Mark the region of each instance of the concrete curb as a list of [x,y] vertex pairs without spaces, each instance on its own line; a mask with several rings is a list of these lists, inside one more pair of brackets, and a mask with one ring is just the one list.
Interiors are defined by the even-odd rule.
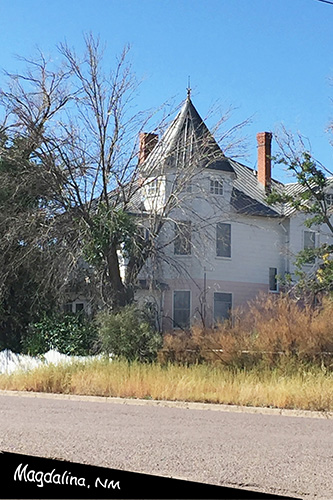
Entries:
[[156,400],[134,399],[85,395],[60,394],[25,391],[20,391],[0,390],[0,395],[19,396],[27,397],[44,398],[59,399],[90,402],[101,403],[107,403],[131,405],[144,405],[195,410],[204,410],[230,412],[286,416],[297,417],[316,418],[333,419],[333,412],[285,409],[262,407],[241,406],[235,405],[217,404],[181,401],[168,401]]

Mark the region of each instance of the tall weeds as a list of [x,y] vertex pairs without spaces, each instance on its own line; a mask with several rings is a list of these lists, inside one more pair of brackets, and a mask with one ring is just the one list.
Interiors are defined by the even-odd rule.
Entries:
[[181,400],[242,405],[333,411],[333,356],[327,353],[333,352],[333,300],[325,299],[321,306],[315,309],[306,306],[301,307],[287,297],[270,296],[253,302],[247,312],[238,312],[231,321],[218,325],[216,329],[204,330],[197,325],[189,333],[165,335],[163,348],[159,353],[159,362],[149,364],[115,359],[111,362],[107,359],[61,366],[51,366],[39,368],[30,372],[20,372],[9,375],[0,375],[0,389],[66,393],[134,398]]
[[173,364],[161,365],[157,363],[147,364],[136,362],[129,363],[121,360],[97,360],[99,361],[60,366],[49,366],[35,369],[30,372],[14,373],[10,375],[0,375],[0,389],[33,391],[53,393],[92,395],[110,397],[137,398],[163,400],[205,402],[252,406],[258,406],[282,408],[293,408],[306,410],[333,411],[333,373],[325,373],[319,367],[305,370],[300,367],[288,375],[279,369],[264,369],[254,368],[250,370],[230,369],[220,366],[206,364],[195,364],[188,366]]
[[252,303],[246,312],[237,311],[231,321],[226,321],[207,331],[195,325],[189,333],[165,335],[163,348],[159,353],[159,362],[164,363],[169,361],[182,363],[205,362],[221,364],[238,368],[249,368],[255,366],[273,368],[277,366],[283,366],[289,369],[300,364],[313,364],[321,366],[328,370],[333,368],[333,301],[326,297],[321,306],[314,309],[308,306],[301,306],[287,296],[271,296],[261,296]]

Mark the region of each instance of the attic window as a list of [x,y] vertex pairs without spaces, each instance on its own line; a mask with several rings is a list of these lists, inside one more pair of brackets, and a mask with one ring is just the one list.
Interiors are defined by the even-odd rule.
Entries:
[[147,196],[149,197],[153,197],[157,195],[159,188],[159,181],[158,179],[154,179],[150,181],[147,183],[146,190]]
[[211,179],[210,182],[210,193],[216,195],[223,195],[223,181],[221,180]]

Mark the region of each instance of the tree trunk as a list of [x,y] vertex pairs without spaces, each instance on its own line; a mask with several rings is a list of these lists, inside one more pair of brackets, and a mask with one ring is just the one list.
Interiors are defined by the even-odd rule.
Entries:
[[120,268],[119,261],[116,248],[114,245],[111,245],[108,252],[105,256],[107,267],[107,277],[109,285],[110,292],[108,297],[111,307],[116,310],[121,308],[130,303],[131,299],[128,295],[127,290],[121,278],[120,273]]

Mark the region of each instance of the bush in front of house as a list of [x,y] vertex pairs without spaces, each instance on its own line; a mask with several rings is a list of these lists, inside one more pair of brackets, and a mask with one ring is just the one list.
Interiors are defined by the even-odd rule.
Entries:
[[149,317],[147,317],[147,311],[139,308],[135,305],[127,305],[118,312],[102,311],[97,315],[98,335],[101,350],[105,353],[112,354],[117,357],[123,358],[130,362],[134,361],[147,362],[153,362],[157,357],[157,353],[161,347],[162,343],[162,337],[160,333],[156,331]]
[[96,347],[97,337],[96,327],[92,321],[84,315],[78,314],[56,314],[58,315],[45,316],[39,321],[29,325],[28,331],[23,341],[23,352],[33,356],[43,354],[51,349],[55,349],[60,352],[67,355],[88,355],[94,353]]

